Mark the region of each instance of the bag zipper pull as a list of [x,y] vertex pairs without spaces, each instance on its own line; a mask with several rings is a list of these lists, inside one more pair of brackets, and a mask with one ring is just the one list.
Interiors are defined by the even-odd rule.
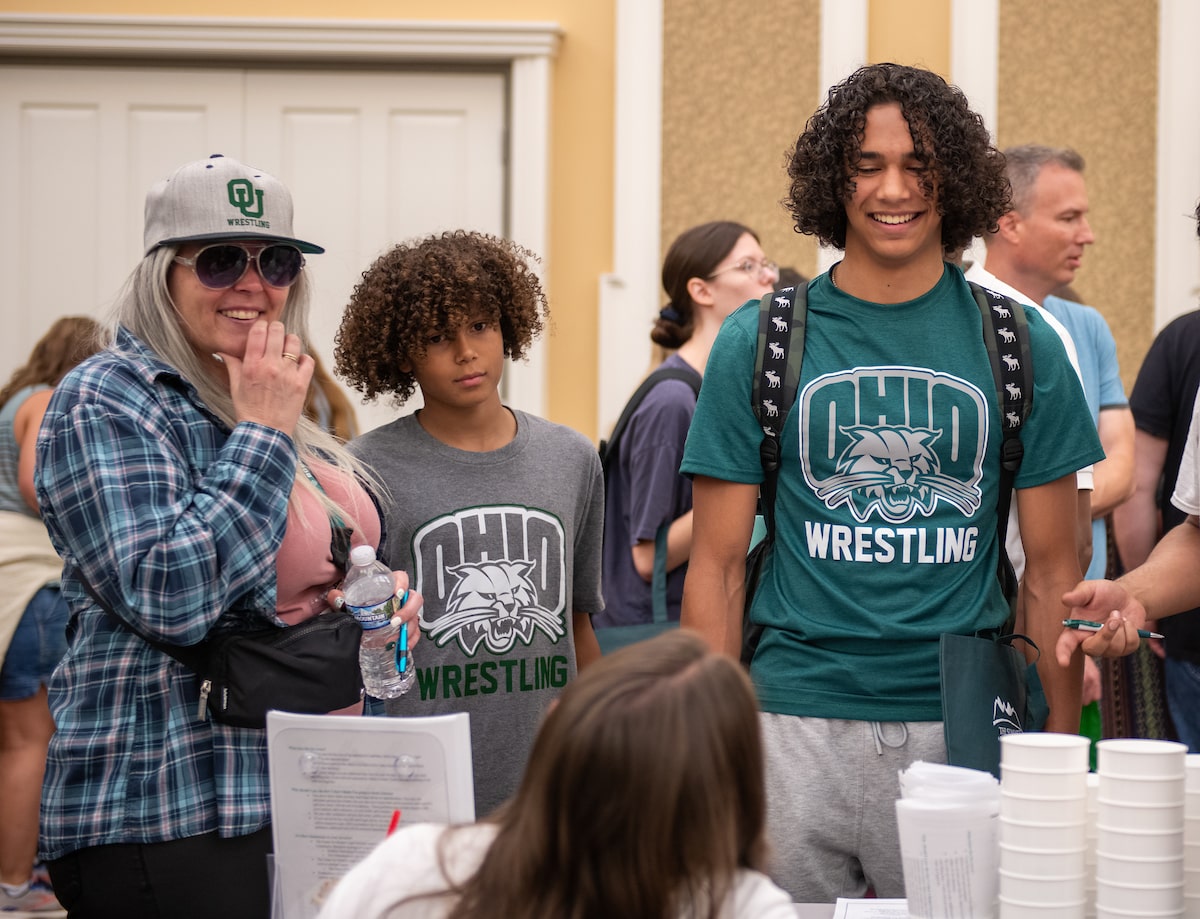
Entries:
[[212,680],[206,679],[201,682],[199,702],[197,712],[197,716],[198,720],[203,721],[207,720],[207,712],[208,700],[212,687]]

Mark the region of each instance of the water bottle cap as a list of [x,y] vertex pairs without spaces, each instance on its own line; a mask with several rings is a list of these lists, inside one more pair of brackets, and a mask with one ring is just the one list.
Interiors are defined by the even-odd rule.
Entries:
[[353,565],[358,566],[364,566],[369,565],[376,560],[375,549],[369,545],[360,545],[353,548],[350,554],[350,560]]

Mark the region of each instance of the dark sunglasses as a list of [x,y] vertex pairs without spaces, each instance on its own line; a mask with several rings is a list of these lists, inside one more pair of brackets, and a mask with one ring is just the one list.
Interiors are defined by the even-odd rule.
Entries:
[[270,244],[254,252],[240,244],[219,243],[207,246],[190,258],[175,256],[174,261],[193,269],[199,282],[208,289],[219,290],[231,287],[243,277],[251,262],[255,263],[264,283],[277,288],[288,288],[296,282],[305,264],[304,257],[297,247],[286,244]]

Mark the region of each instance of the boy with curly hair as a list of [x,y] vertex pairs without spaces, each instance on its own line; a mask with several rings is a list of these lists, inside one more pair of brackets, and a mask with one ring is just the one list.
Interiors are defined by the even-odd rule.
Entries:
[[[826,902],[875,890],[881,898],[905,895],[895,816],[899,772],[916,760],[945,762],[939,671],[939,636],[1001,626],[1009,609],[998,579],[997,509],[1002,423],[977,306],[961,271],[945,259],[995,224],[1009,203],[1003,160],[961,92],[927,71],[890,64],[864,66],[834,88],[798,139],[790,159],[790,206],[797,230],[844,250],[844,259],[809,285],[806,343],[797,397],[782,430],[774,544],[749,614],[764,629],[750,668],[761,704],[767,761],[768,819],[774,854],[771,875],[799,901]],[[742,635],[745,561],[762,473],[758,447],[763,435],[750,405],[759,313],[752,302],[727,319],[712,350],[681,468],[694,477],[694,539],[681,620],[727,653],[738,654]],[[1082,392],[1057,336],[1032,313],[1028,325],[1036,383],[1032,411],[1020,432],[1025,458],[1016,481],[1022,535],[1029,550],[1027,631],[1043,650],[1040,671],[1051,706],[1049,729],[1074,732],[1080,723],[1080,656],[1060,667],[1051,655],[1064,613],[1060,598],[1079,578],[1075,546],[1076,469],[1102,457]]]
[[355,288],[336,338],[335,371],[370,399],[387,393],[401,406],[420,388],[423,408],[353,440],[351,450],[373,468],[390,493],[385,500],[386,539],[381,555],[388,564],[406,571],[425,602],[419,621],[424,638],[415,657],[417,680],[408,694],[385,704],[387,715],[404,716],[470,712],[477,817],[483,817],[515,791],[542,713],[578,669],[600,656],[589,614],[603,608],[600,585],[603,503],[602,471],[594,445],[579,433],[502,404],[500,386],[505,358],[521,359],[543,328],[548,305],[527,251],[508,241],[479,233],[456,231],[397,246],[376,260]]

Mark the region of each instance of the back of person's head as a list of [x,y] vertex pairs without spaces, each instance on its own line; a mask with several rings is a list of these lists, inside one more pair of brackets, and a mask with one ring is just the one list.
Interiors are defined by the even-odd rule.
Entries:
[[1071,148],[1058,148],[1033,144],[1008,147],[1003,151],[1005,159],[1005,169],[1012,191],[1011,209],[1025,214],[1034,186],[1042,170],[1050,164],[1079,173],[1084,172],[1085,164],[1083,157]]
[[739,868],[761,868],[765,856],[763,763],[755,697],[747,676],[733,659],[709,651],[701,639],[684,629],[623,649],[594,663],[567,687],[540,727],[519,791],[498,814],[499,833],[478,873],[468,883],[453,917],[504,916],[513,919],[553,916],[565,919],[609,919],[619,916],[659,919],[684,914],[714,918]]
[[999,217],[1008,210],[1009,192],[1002,154],[994,147],[981,117],[971,110],[963,92],[928,70],[883,62],[860,68],[829,90],[827,98],[810,119],[791,152],[788,167],[791,183],[786,205],[794,217],[796,232],[815,236],[824,244],[845,248],[847,225],[846,203],[851,195],[869,108],[897,102],[910,129],[915,152],[928,168],[921,184],[927,197],[934,201],[942,221],[942,244],[947,254],[968,246],[974,237],[995,229]]
[[369,398],[391,393],[399,405],[411,397],[417,387],[411,360],[425,356],[430,335],[482,317],[499,323],[506,357],[521,359],[543,327],[548,313],[546,298],[533,265],[537,256],[512,241],[482,233],[458,230],[400,244],[383,254],[366,270],[354,290],[336,336],[335,373]]
[[694,303],[689,293],[688,284],[692,278],[707,279],[746,233],[758,239],[754,232],[742,224],[731,221],[714,221],[692,227],[683,232],[673,241],[664,258],[662,270],[662,285],[669,299],[667,305],[659,313],[651,333],[651,340],[665,348],[676,349],[690,338],[695,328]]
[[94,319],[84,316],[68,316],[57,319],[33,347],[25,364],[17,369],[0,391],[0,406],[5,405],[16,392],[26,387],[38,385],[55,386],[75,366],[104,347],[104,330]]

